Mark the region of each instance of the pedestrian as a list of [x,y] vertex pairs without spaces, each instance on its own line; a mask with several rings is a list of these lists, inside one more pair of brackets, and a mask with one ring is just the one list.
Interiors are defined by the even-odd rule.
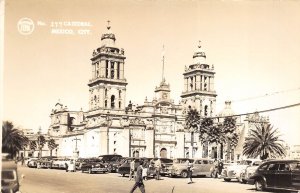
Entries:
[[156,180],[159,180],[160,178],[161,163],[161,162],[160,158],[158,158],[155,163],[156,176]]
[[66,172],[68,172],[68,165],[66,161],[65,164]]
[[143,179],[146,180],[147,180],[148,172],[148,163],[149,162],[145,161],[144,162],[142,174]]
[[25,161],[24,157],[22,155],[21,162],[22,167],[24,165],[24,161]]
[[214,178],[217,178],[218,176],[218,168],[219,162],[216,158],[215,160],[214,163]]
[[193,183],[192,178],[193,164],[189,162],[191,161],[187,160],[186,162],[187,166],[188,177],[189,179],[188,184],[189,184]]
[[135,167],[135,159],[133,159],[130,163],[130,170],[129,177],[129,181],[134,177]]
[[143,193],[145,193],[145,186],[144,186],[142,174],[143,170],[143,160],[140,160],[139,165],[137,169],[136,175],[135,178],[135,183],[130,192],[131,193],[133,193],[138,186],[140,190]]
[[220,177],[222,173],[223,167],[224,165],[221,159],[219,159],[218,166],[218,172],[219,176],[217,177]]

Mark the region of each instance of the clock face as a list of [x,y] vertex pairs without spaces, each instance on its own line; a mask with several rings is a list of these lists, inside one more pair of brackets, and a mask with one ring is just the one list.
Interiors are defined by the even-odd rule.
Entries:
[[163,99],[167,99],[167,94],[165,92],[163,95]]

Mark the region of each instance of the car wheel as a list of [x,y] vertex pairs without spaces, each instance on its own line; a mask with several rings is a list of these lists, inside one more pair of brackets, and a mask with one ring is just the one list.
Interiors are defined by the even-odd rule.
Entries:
[[242,178],[242,183],[245,184],[247,183],[247,180],[243,179]]
[[232,180],[229,178],[224,178],[224,181],[229,182]]
[[261,191],[265,189],[265,184],[263,180],[261,179],[259,179],[255,181],[255,187],[257,191]]
[[125,177],[125,174],[122,174],[123,177]]
[[93,173],[91,169],[89,169],[88,172],[90,174],[92,174]]
[[188,177],[188,175],[187,171],[182,171],[181,173],[181,177],[186,178]]

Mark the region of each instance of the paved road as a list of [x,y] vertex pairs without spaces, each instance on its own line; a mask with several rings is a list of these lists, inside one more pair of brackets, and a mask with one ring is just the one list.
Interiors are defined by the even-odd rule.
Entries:
[[[129,181],[127,177],[122,177],[118,174],[114,173],[108,174],[89,174],[78,171],[74,173],[68,173],[63,170],[45,169],[37,169],[19,166],[19,175],[24,174],[25,176],[21,183],[21,189],[22,193],[128,193],[133,185],[134,181]],[[173,193],[185,193],[216,193],[220,192],[229,193],[233,193],[256,192],[253,185],[241,184],[237,182],[225,182],[221,179],[203,178],[194,178],[194,184],[187,184],[187,179],[179,178],[173,178],[163,177],[162,180],[156,181],[158,180],[151,179],[144,182],[147,193]],[[140,192],[138,189],[134,192]]]

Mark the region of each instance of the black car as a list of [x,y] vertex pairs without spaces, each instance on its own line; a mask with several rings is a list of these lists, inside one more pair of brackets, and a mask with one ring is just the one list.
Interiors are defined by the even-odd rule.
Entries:
[[258,167],[253,175],[248,179],[248,183],[251,184],[255,184],[256,190],[260,191],[265,189],[268,188],[275,189],[292,191],[296,191],[296,192],[300,190],[300,161],[294,160],[271,160],[273,161],[268,161],[262,164]]
[[92,158],[88,159],[84,160],[84,161],[81,166],[82,173],[83,172],[88,172],[89,174],[101,172],[104,173],[108,172],[107,166],[103,163],[103,161],[97,158]]
[[103,163],[107,166],[108,172],[116,172],[119,165],[120,160],[121,162],[122,157],[121,155],[115,154],[109,154],[105,155],[100,155],[98,158],[103,161]]

